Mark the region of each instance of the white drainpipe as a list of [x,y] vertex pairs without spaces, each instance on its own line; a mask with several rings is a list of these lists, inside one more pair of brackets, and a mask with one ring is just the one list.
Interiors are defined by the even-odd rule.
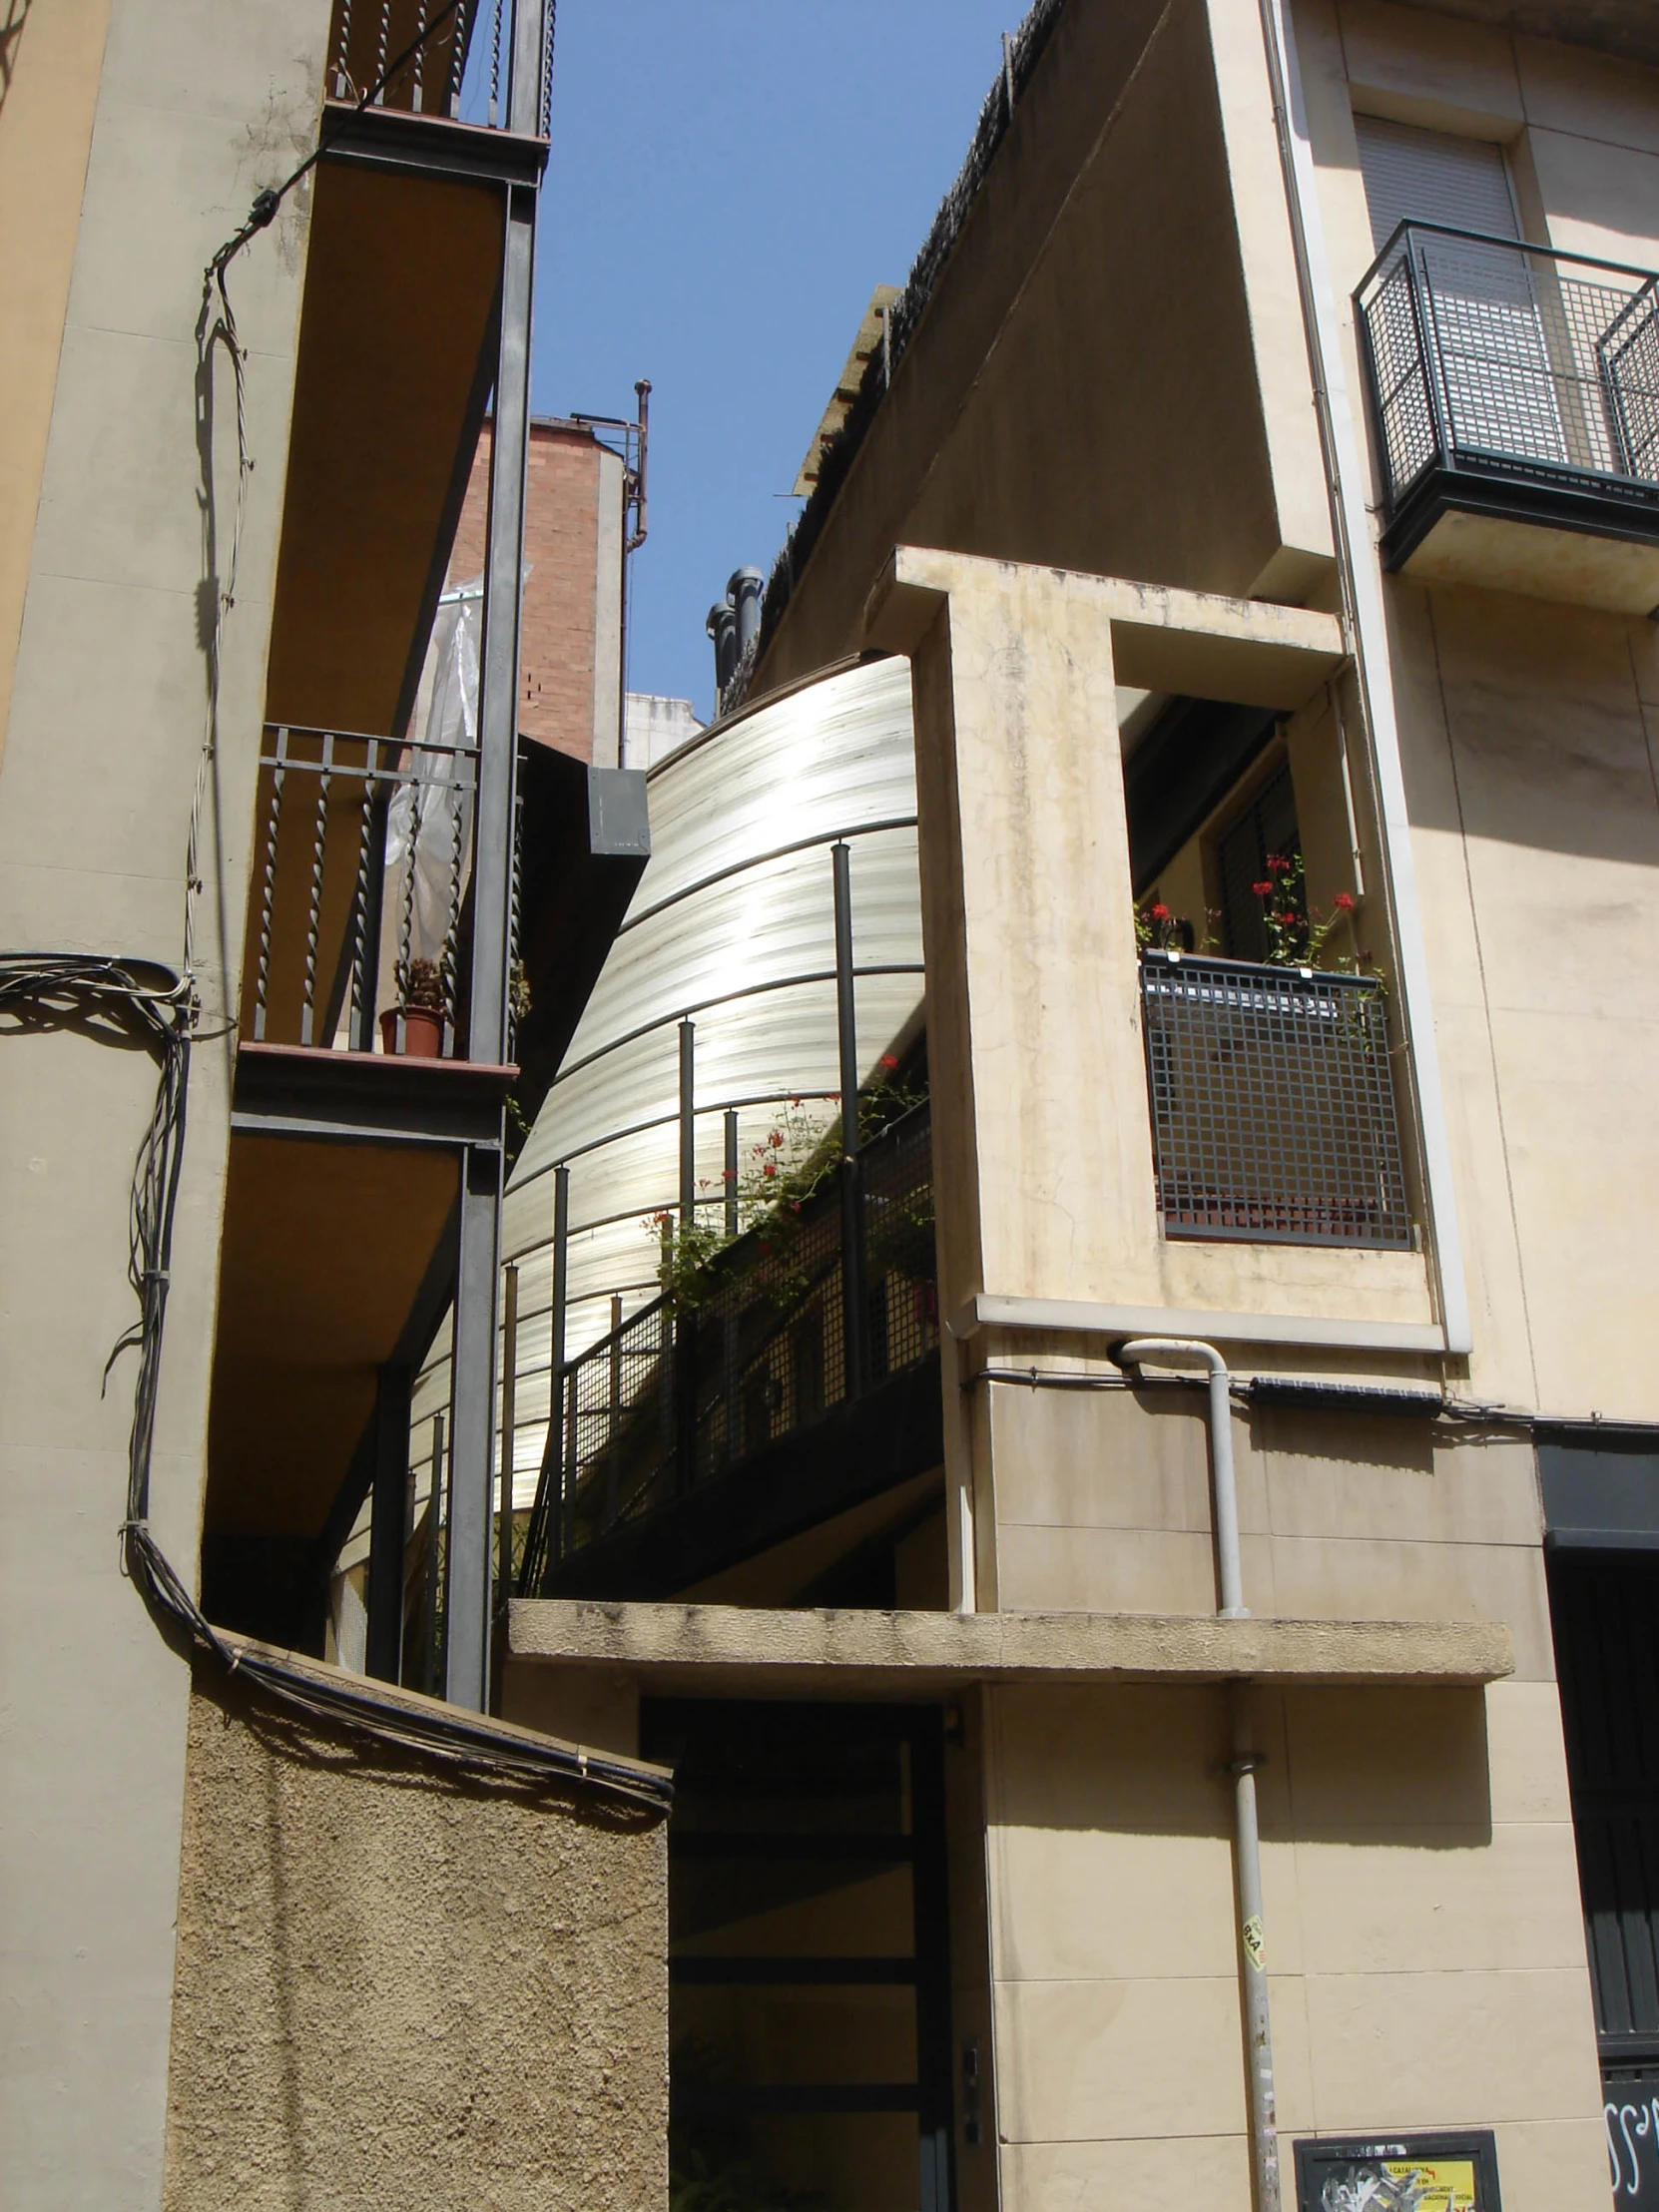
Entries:
[[[1268,1988],[1265,1965],[1259,1823],[1255,1776],[1261,1757],[1251,1746],[1251,1730],[1242,1684],[1235,1684],[1230,1695],[1235,1812],[1236,1870],[1241,1990],[1249,2052],[1249,2113],[1256,2212],[1281,2212],[1282,2201]],[[1213,1536],[1220,1598],[1219,1618],[1245,1620],[1236,1484],[1231,1431],[1230,1374],[1219,1350],[1205,1342],[1188,1339],[1141,1338],[1119,1345],[1113,1357],[1122,1368],[1200,1366],[1208,1370],[1208,1417]]]

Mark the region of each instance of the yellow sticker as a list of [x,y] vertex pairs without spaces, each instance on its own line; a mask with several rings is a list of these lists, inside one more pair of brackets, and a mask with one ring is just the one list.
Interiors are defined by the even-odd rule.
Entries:
[[1245,1922],[1242,1931],[1243,1945],[1248,1959],[1253,1968],[1259,1972],[1264,1971],[1264,1933],[1262,1919],[1258,1916],[1253,1916]]
[[1383,2171],[1393,2180],[1408,2182],[1417,2193],[1409,2199],[1414,2212],[1476,2212],[1474,2161],[1466,2158],[1416,2160],[1408,2158],[1382,2160]]

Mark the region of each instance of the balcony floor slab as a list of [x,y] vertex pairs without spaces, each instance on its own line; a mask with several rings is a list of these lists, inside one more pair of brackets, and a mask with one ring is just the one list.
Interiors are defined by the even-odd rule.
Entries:
[[509,1619],[508,1666],[592,1671],[631,1680],[640,1693],[872,1699],[937,1697],[981,1683],[1279,1680],[1342,1685],[1481,1685],[1507,1676],[1514,1666],[1511,1630],[1496,1622],[1247,1619],[1131,1614],[781,1609],[571,1600],[514,1600]]

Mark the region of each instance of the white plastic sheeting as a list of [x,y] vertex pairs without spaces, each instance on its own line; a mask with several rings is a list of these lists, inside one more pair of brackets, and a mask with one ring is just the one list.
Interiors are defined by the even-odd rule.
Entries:
[[409,756],[410,774],[398,785],[387,812],[380,1004],[394,1004],[399,968],[410,959],[423,958],[442,968],[471,874],[474,763],[458,778],[457,761],[476,755],[482,589],[477,580],[443,596],[435,618],[421,689],[427,695],[424,717],[418,699],[414,723],[424,734]]
[[[514,1497],[527,1507],[539,1472],[550,1406],[553,1169],[564,1160],[571,1171],[567,1356],[606,1333],[614,1292],[630,1313],[656,1296],[659,1243],[652,1217],[679,1200],[679,1021],[694,1019],[697,1172],[700,1204],[723,1204],[724,1109],[738,1107],[741,1150],[762,1141],[790,1100],[826,1126],[838,1112],[831,843],[849,841],[858,1061],[862,1081],[917,1021],[923,993],[909,665],[893,658],[849,668],[715,727],[650,772],[652,855],[574,1039],[512,1176],[505,1202],[503,1254],[520,1265]],[[447,1330],[416,1389],[416,1429],[448,1400]]]

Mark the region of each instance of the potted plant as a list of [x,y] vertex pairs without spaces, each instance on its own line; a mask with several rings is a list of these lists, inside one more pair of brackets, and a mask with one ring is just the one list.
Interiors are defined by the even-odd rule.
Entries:
[[443,984],[439,964],[428,958],[415,956],[406,963],[399,1004],[382,1011],[380,1018],[384,1048],[389,1055],[399,1052],[398,1023],[402,1022],[402,1053],[409,1057],[441,1058],[445,1015]]

